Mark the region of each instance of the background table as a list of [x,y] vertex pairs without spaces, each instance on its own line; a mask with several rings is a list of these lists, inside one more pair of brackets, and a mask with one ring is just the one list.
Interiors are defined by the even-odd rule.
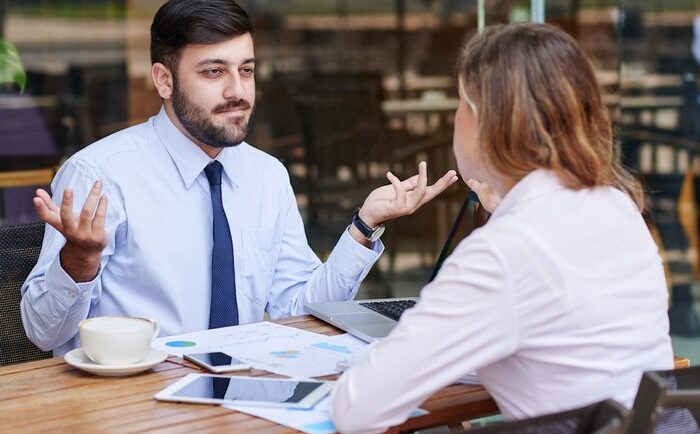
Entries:
[[[136,432],[151,431],[167,433],[202,433],[215,432],[238,433],[248,432],[265,433],[289,433],[297,431],[268,421],[213,405],[202,405],[159,402],[153,399],[155,393],[189,373],[203,371],[198,367],[177,357],[171,357],[146,373],[130,377],[100,377],[85,373],[66,364],[61,357],[0,368],[0,432]],[[488,415],[498,411],[495,403],[481,386],[452,385],[438,392],[422,405],[430,414],[415,418],[391,431],[395,432]],[[299,316],[274,322],[327,335],[340,334],[340,330],[309,316]],[[276,377],[266,371],[252,370],[249,375],[255,376]]]

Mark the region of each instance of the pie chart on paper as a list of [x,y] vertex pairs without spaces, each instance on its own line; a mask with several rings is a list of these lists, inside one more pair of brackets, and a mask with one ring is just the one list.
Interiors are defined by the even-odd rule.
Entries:
[[171,341],[165,343],[166,346],[176,348],[180,348],[196,346],[196,342],[190,341]]

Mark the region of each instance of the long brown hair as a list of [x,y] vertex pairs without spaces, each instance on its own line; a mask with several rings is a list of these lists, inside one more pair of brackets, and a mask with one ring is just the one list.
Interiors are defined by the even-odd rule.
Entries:
[[616,187],[627,193],[642,211],[644,202],[643,191],[638,181],[622,166],[613,141],[612,125],[590,62],[572,37],[553,26],[545,24],[512,24],[487,27],[482,34],[473,36],[467,40],[457,66],[460,84],[477,111],[479,136],[485,156],[497,170],[519,180],[535,169],[544,168],[553,170],[565,185],[574,189],[607,185]]

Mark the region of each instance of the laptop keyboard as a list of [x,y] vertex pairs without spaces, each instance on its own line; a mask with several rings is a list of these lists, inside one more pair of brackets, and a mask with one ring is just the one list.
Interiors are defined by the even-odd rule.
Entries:
[[416,301],[412,300],[396,300],[394,301],[388,301],[366,302],[359,303],[360,305],[377,312],[391,319],[398,321],[404,311],[411,308],[415,305]]

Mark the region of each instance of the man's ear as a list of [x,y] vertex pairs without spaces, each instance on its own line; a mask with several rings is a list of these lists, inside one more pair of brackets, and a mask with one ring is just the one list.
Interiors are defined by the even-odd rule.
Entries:
[[151,74],[152,72],[152,79],[156,89],[161,97],[166,100],[171,98],[173,91],[173,76],[171,72],[164,64],[157,62],[152,65]]

